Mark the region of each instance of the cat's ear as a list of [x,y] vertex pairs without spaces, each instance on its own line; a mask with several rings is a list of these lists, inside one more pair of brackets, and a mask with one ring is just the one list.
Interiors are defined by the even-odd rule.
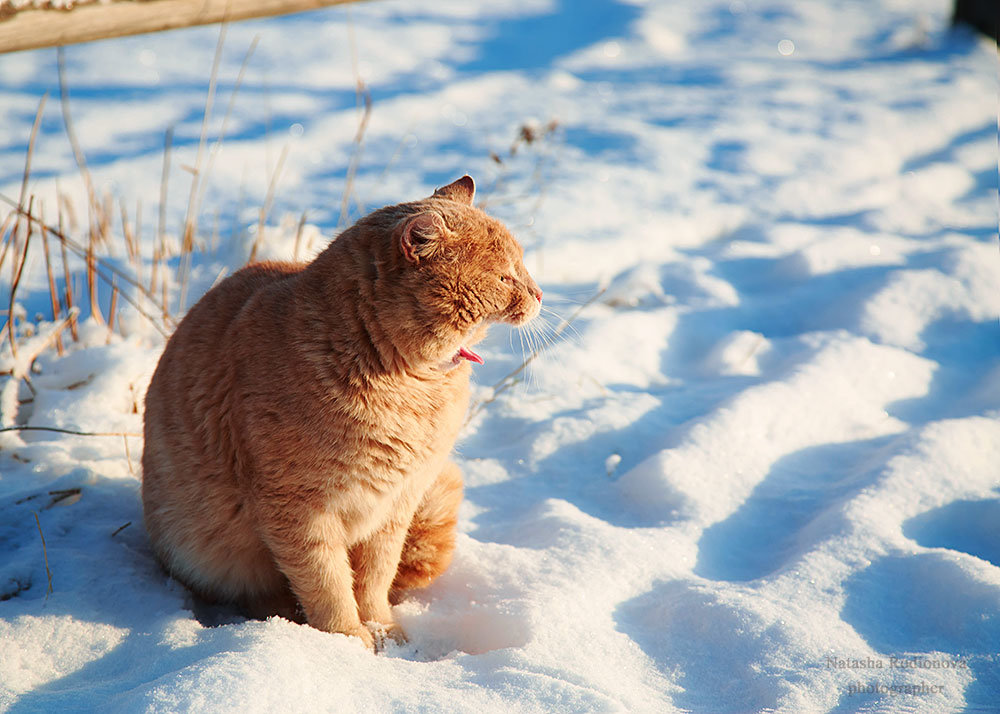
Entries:
[[437,189],[433,195],[446,198],[469,205],[473,204],[475,193],[475,183],[471,176],[466,175],[448,185]]
[[405,221],[400,234],[400,249],[406,259],[413,263],[418,263],[421,258],[428,258],[434,255],[441,245],[443,236],[447,229],[443,219],[437,212],[428,211],[408,217]]

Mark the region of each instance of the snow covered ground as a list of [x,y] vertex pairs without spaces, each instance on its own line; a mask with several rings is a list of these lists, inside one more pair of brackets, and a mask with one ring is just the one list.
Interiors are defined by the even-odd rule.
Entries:
[[[165,212],[172,279],[181,274],[177,253],[194,167],[208,167],[189,289],[168,285],[172,314],[248,258],[272,178],[275,189],[260,256],[313,255],[343,223],[374,207],[416,198],[469,171],[488,210],[506,220],[528,247],[527,263],[545,290],[549,325],[581,312],[515,387],[491,390],[524,359],[519,335],[497,328],[483,347],[474,414],[458,446],[468,486],[455,564],[440,580],[396,608],[411,642],[374,657],[349,639],[280,620],[252,621],[198,604],[157,568],[146,541],[138,496],[140,438],[27,431],[0,432],[0,709],[8,711],[549,711],[706,712],[996,711],[1000,697],[1000,281],[997,230],[997,55],[989,41],[947,28],[948,0],[833,1],[382,0],[303,15],[237,24],[227,29],[204,154],[198,146],[218,27],[69,47],[64,54],[73,121],[98,192],[115,197],[110,262],[133,271],[121,237],[119,199],[132,222],[141,204],[141,277],[148,285],[157,240],[165,132],[172,127]],[[4,336],[0,368],[30,375],[32,387],[3,378],[2,424],[140,434],[143,395],[164,339],[121,299],[114,334],[90,318],[60,358],[51,344],[28,369],[53,322],[43,255],[35,237],[16,296],[18,359]],[[86,241],[86,193],[61,121],[55,51],[0,56],[0,193],[17,201],[35,109],[48,90],[28,187],[54,224],[57,186],[75,208],[74,238]],[[357,75],[371,92],[371,114],[359,156]],[[0,308],[10,302],[12,256],[0,269]],[[77,262],[73,279],[86,318],[84,268]],[[341,201],[353,155],[358,169],[348,201]],[[232,97],[247,49],[253,47],[239,91]],[[107,315],[112,291],[102,284],[99,299]]]

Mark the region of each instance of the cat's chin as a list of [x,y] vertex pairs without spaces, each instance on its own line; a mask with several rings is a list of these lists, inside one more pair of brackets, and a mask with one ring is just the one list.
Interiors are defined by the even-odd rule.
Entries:
[[518,313],[509,317],[504,321],[515,327],[522,327],[536,318],[537,318],[541,311],[540,307],[540,303],[539,303],[523,312]]

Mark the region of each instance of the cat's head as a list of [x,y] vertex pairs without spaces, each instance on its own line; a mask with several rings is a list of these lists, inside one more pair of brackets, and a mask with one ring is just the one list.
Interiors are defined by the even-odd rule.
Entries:
[[395,253],[397,275],[403,287],[414,299],[427,329],[434,332],[444,351],[455,350],[454,361],[482,361],[467,347],[482,338],[488,324],[500,321],[520,326],[537,316],[541,308],[542,292],[523,264],[523,249],[502,223],[472,205],[476,186],[470,176],[464,176],[425,199],[396,207],[404,210],[393,226],[391,250]]

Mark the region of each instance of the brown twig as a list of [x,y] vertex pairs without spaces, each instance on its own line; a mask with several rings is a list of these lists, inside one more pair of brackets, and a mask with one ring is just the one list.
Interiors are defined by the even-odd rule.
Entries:
[[[12,397],[16,394],[21,379],[35,395],[29,376],[31,366],[40,354],[48,349],[55,337],[59,335],[75,317],[77,309],[73,308],[68,316],[60,323],[55,325],[37,339],[32,340],[26,343],[27,353],[16,359],[9,372],[9,377],[0,389],[0,404],[8,403],[6,399]],[[7,427],[15,427],[18,405],[15,398],[14,408],[11,413],[4,413],[0,406],[0,425]]]
[[19,197],[18,204],[23,206],[26,198],[31,169],[31,165],[36,139],[47,98],[49,93],[47,91],[40,100],[31,131],[26,155],[22,183]]
[[[132,286],[151,301],[154,305],[158,305],[157,298],[135,279],[109,261],[97,255],[89,248],[84,248],[71,239],[58,229],[46,224],[47,230],[80,257],[92,259],[94,274],[110,285],[112,275]],[[42,225],[42,221],[30,211],[25,211],[22,207],[17,207],[18,212],[25,216],[31,222]],[[154,325],[162,334],[167,335],[166,331],[157,324],[145,311],[141,311],[142,315],[150,319]],[[164,323],[170,326],[172,322],[164,306]],[[1,193],[0,200],[15,205],[13,201]],[[136,305],[135,301],[125,298],[130,304]],[[103,274],[102,269],[108,272]]]
[[124,524],[116,529],[111,535],[111,538],[115,536],[126,528],[132,525],[132,521],[129,521]]
[[[130,261],[133,265],[134,270],[136,266],[135,260],[138,254],[138,250],[132,228],[128,219],[127,210],[123,199],[119,201],[123,240],[125,244],[126,251]],[[141,282],[141,277],[137,275],[137,279]]]
[[91,230],[88,235],[88,246],[85,254],[86,276],[87,287],[90,303],[91,317],[101,324],[105,322],[99,303],[98,286],[96,283],[96,260],[95,243],[97,239],[95,230]]
[[[359,108],[363,107],[357,131],[353,141],[353,149],[345,179],[345,184],[341,201],[341,211],[337,226],[345,225],[349,211],[349,206],[351,198],[354,193],[354,183],[356,174],[360,164],[366,130],[371,116],[372,104],[371,95],[360,75],[359,65],[352,17],[349,13],[349,20],[348,27],[353,74],[355,78],[356,90],[356,101]],[[364,213],[359,200],[355,198],[359,210]]]
[[338,227],[346,224],[350,200],[353,196],[360,215],[364,213],[363,205],[356,195],[354,189],[355,176],[360,164],[365,135],[370,118],[372,106],[371,95],[360,73],[360,65],[352,9],[348,7],[348,21],[347,25],[352,72],[355,81],[356,95],[356,105],[359,109],[363,108],[354,140],[352,154],[345,179],[345,187],[342,195],[341,212],[338,222]]
[[21,498],[15,501],[15,505],[20,505],[36,499],[46,495],[53,497],[49,503],[39,510],[46,510],[68,498],[80,495],[82,490],[80,487],[65,489],[59,489],[51,490],[46,493],[39,492]]
[[116,278],[112,275],[112,292],[108,320],[108,332],[106,344],[110,344],[113,334],[115,322],[115,317],[117,308],[118,296],[119,292]]
[[[60,215],[62,210],[65,210],[69,218],[69,231],[75,232],[77,227],[77,218],[71,198],[61,190],[59,179],[55,178],[56,190],[59,199]],[[60,221],[60,230],[63,230],[63,225]]]
[[135,256],[134,259],[134,267],[137,282],[142,284],[142,264],[141,247],[142,225],[142,204],[141,199],[137,199],[135,217],[133,225],[133,234],[132,239],[134,243]]
[[385,178],[398,159],[408,147],[416,143],[416,137],[412,132],[413,125],[411,124],[403,134],[392,154],[375,181],[380,184]]
[[161,306],[162,304],[162,317],[165,322],[169,319],[168,306],[168,284],[165,276],[161,281],[162,297]]
[[[123,300],[133,307],[141,316],[145,317],[156,330],[164,337],[169,337],[169,332],[158,323],[136,300],[132,298],[125,292],[119,290],[118,293]],[[102,273],[99,268],[96,272],[98,276],[108,284],[114,286],[115,274],[109,275]],[[166,325],[170,320],[170,316],[165,311],[162,320]],[[164,283],[164,293],[166,293],[166,283]]]
[[248,64],[260,40],[260,35],[255,35],[246,52],[236,79],[218,135],[209,154],[206,170],[200,184],[196,206],[200,209],[208,178],[211,174],[215,159],[225,138],[238,93],[242,85]]
[[[74,341],[79,341],[77,322],[75,317],[78,311],[74,311],[74,302],[71,275],[67,258],[67,247],[65,241],[60,241],[60,248],[63,268],[65,287],[64,286],[66,308],[71,317],[70,326],[71,334]],[[60,234],[64,234],[63,211],[62,203],[60,201],[58,213],[58,227]],[[43,229],[47,231],[47,227],[43,225]]]
[[53,594],[52,575],[49,565],[47,554],[47,549],[38,514],[36,511],[32,511],[40,537],[43,549],[43,553],[47,578],[46,602],[49,595]]
[[[53,321],[59,320],[61,314],[61,310],[54,278],[50,253],[48,242],[48,233],[43,222],[41,229],[41,235],[51,302]],[[64,355],[64,347],[61,335],[56,335],[56,341],[57,351],[60,357]],[[39,211],[44,216],[41,205]]]
[[127,464],[130,475],[135,476],[135,472],[132,465],[129,445],[128,442],[128,436],[123,435],[124,448],[126,457]]
[[181,247],[180,280],[180,288],[178,314],[183,314],[186,300],[192,252],[194,248],[194,239],[197,229],[199,207],[200,185],[202,181],[201,168],[209,121],[213,107],[219,69],[228,23],[223,22],[220,27],[206,98],[201,130],[192,179]]
[[274,195],[279,177],[289,150],[288,143],[284,147],[272,174],[265,200],[260,210],[259,216],[257,233],[249,258],[248,262],[255,262],[259,247],[262,242],[265,223],[273,201]]
[[97,234],[97,243],[107,248],[110,244],[111,227],[113,208],[113,198],[110,192],[105,192],[103,203],[97,212],[98,218],[96,225],[98,229]]
[[236,209],[234,213],[233,222],[229,243],[231,252],[235,252],[237,245],[241,243],[241,238],[243,234],[243,229],[240,222],[246,201],[246,169],[245,165],[238,192]]
[[299,255],[302,235],[307,218],[307,211],[303,210],[297,226],[294,245],[293,260],[298,261],[299,259]]
[[126,436],[135,437],[142,437],[142,433],[130,432],[92,432],[46,426],[24,425],[18,426],[12,426],[0,427],[0,432],[23,431],[42,431],[60,433],[81,436],[93,436],[116,437]]
[[[9,302],[7,327],[11,346],[12,355],[17,358],[17,349],[14,328],[14,306],[16,294],[27,258],[30,241],[32,235],[31,222],[29,221],[23,248],[19,260],[16,264],[16,270],[12,284]],[[34,198],[33,195],[29,200],[28,212],[30,213]]]
[[[161,176],[159,209],[158,232],[157,239],[154,243],[153,248],[152,270],[150,280],[149,293],[154,296],[157,292],[159,263],[163,253],[163,247],[165,243],[166,223],[166,213],[170,164],[173,135],[173,127],[169,127],[165,132],[164,143],[164,155]],[[166,315],[166,305],[164,305],[164,315]]]
[[[65,130],[73,152],[75,159],[84,181],[88,196],[88,204],[92,210],[100,212],[100,205],[97,201],[92,178],[86,163],[86,159],[76,135],[71,116],[70,107],[69,92],[65,76],[65,55],[63,47],[58,47],[57,52],[57,70],[60,93],[61,107]],[[94,222],[101,223],[101,216],[93,216],[91,231],[94,232]]]
[[161,249],[159,244],[154,244],[151,262],[151,269],[149,290],[151,294],[155,294],[158,288],[159,268],[161,260]]
[[19,217],[18,211],[10,211],[0,226],[0,236],[2,236],[3,247],[0,253],[0,269],[5,261],[9,246],[12,244],[13,240],[14,231],[7,232],[11,222],[15,217]]
[[362,82],[364,109],[353,143],[353,149],[345,180],[345,185],[341,203],[341,211],[337,226],[345,225],[348,216],[350,199],[353,195],[360,212],[364,212],[360,202],[354,195],[354,186],[356,175],[360,165],[366,131],[370,120],[372,109],[372,101],[370,93]]
[[[68,499],[81,495],[82,489],[78,487],[73,488],[53,490],[48,492],[48,495],[53,496],[53,497],[49,504],[43,510],[50,508]],[[80,499],[76,498],[68,506]]]

